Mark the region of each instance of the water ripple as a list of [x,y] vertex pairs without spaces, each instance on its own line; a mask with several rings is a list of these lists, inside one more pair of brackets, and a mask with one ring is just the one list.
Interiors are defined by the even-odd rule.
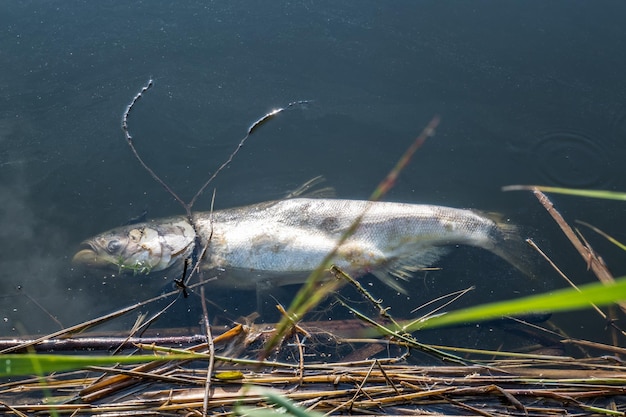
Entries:
[[614,109],[611,113],[611,120],[609,125],[614,139],[623,143],[626,139],[626,108],[620,107],[622,108]]
[[531,158],[536,162],[536,167],[545,180],[552,184],[565,187],[582,188],[601,188],[609,182],[611,176],[608,167],[608,158],[605,151],[601,145],[601,141],[577,132],[569,131],[556,131],[542,134],[531,149]]

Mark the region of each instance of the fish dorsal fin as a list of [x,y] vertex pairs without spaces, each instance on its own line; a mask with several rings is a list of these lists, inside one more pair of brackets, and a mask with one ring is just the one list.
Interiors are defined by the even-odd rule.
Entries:
[[381,270],[373,271],[373,274],[383,283],[393,289],[404,294],[408,293],[402,284],[397,281],[397,278],[407,282],[417,272],[434,266],[439,259],[447,254],[451,249],[447,247],[433,246],[421,250],[413,255],[407,257],[403,257],[392,261]]
[[325,181],[324,177],[320,175],[313,178],[309,180],[294,190],[285,195],[284,199],[288,199],[301,197],[312,198],[331,198],[336,196],[335,189],[331,187],[315,188]]
[[497,224],[499,225],[504,224],[506,224],[508,221],[503,213],[495,211],[487,211],[475,209],[469,209],[469,210],[478,215],[489,219],[493,221]]

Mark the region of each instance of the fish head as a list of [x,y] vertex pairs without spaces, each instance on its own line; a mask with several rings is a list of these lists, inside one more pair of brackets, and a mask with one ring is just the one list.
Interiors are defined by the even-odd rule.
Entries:
[[192,255],[195,239],[195,232],[191,224],[184,219],[173,219],[157,223],[149,222],[119,227],[93,237],[82,242],[81,248],[74,256],[72,260],[73,264],[106,269],[116,268],[119,272],[129,271],[135,274],[147,274],[153,271],[164,270]]

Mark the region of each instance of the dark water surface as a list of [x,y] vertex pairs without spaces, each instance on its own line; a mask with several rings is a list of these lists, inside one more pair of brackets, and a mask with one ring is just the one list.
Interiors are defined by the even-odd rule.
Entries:
[[[439,204],[501,212],[524,227],[578,283],[595,280],[537,202],[527,193],[501,193],[500,187],[510,184],[538,184],[626,191],[623,163],[626,155],[626,30],[622,22],[626,7],[622,2],[270,2],[220,2],[14,1],[0,4],[0,199],[0,336],[49,332],[156,294],[167,288],[172,277],[119,277],[73,270],[68,261],[83,239],[123,223],[147,209],[151,218],[183,213],[181,208],[140,167],[125,142],[120,127],[121,114],[130,99],[150,77],[155,87],[140,101],[129,122],[139,150],[151,166],[184,198],[189,200],[211,172],[224,161],[253,121],[272,109],[296,100],[314,100],[307,109],[285,112],[256,132],[233,162],[215,181],[217,209],[277,198],[315,175],[324,175],[342,198],[366,198],[416,135],[436,113],[443,118],[436,136],[421,149],[386,200]],[[456,306],[507,298],[567,285],[550,270],[531,283],[500,260],[482,251],[461,248],[442,261],[443,271],[419,275],[410,285],[410,297],[396,295],[372,282],[399,316],[439,295],[474,285],[478,288]],[[568,220],[587,220],[625,242],[624,203],[553,197]],[[216,319],[225,322],[254,310],[254,293],[214,293]],[[558,317],[574,336],[602,339],[604,323],[590,312]],[[199,317],[197,298],[189,297],[164,321],[166,325],[195,326]],[[589,231],[589,238],[617,275],[624,274],[623,254]],[[207,211],[211,202],[208,192],[194,208]],[[284,303],[293,289],[276,293]]]

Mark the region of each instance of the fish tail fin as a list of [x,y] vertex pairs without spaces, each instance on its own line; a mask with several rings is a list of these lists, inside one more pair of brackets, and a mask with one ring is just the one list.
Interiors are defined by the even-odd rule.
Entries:
[[529,278],[536,278],[537,260],[530,247],[522,237],[519,227],[511,223],[498,214],[490,213],[486,215],[495,223],[495,227],[490,231],[490,247],[488,249],[493,253],[505,260]]

